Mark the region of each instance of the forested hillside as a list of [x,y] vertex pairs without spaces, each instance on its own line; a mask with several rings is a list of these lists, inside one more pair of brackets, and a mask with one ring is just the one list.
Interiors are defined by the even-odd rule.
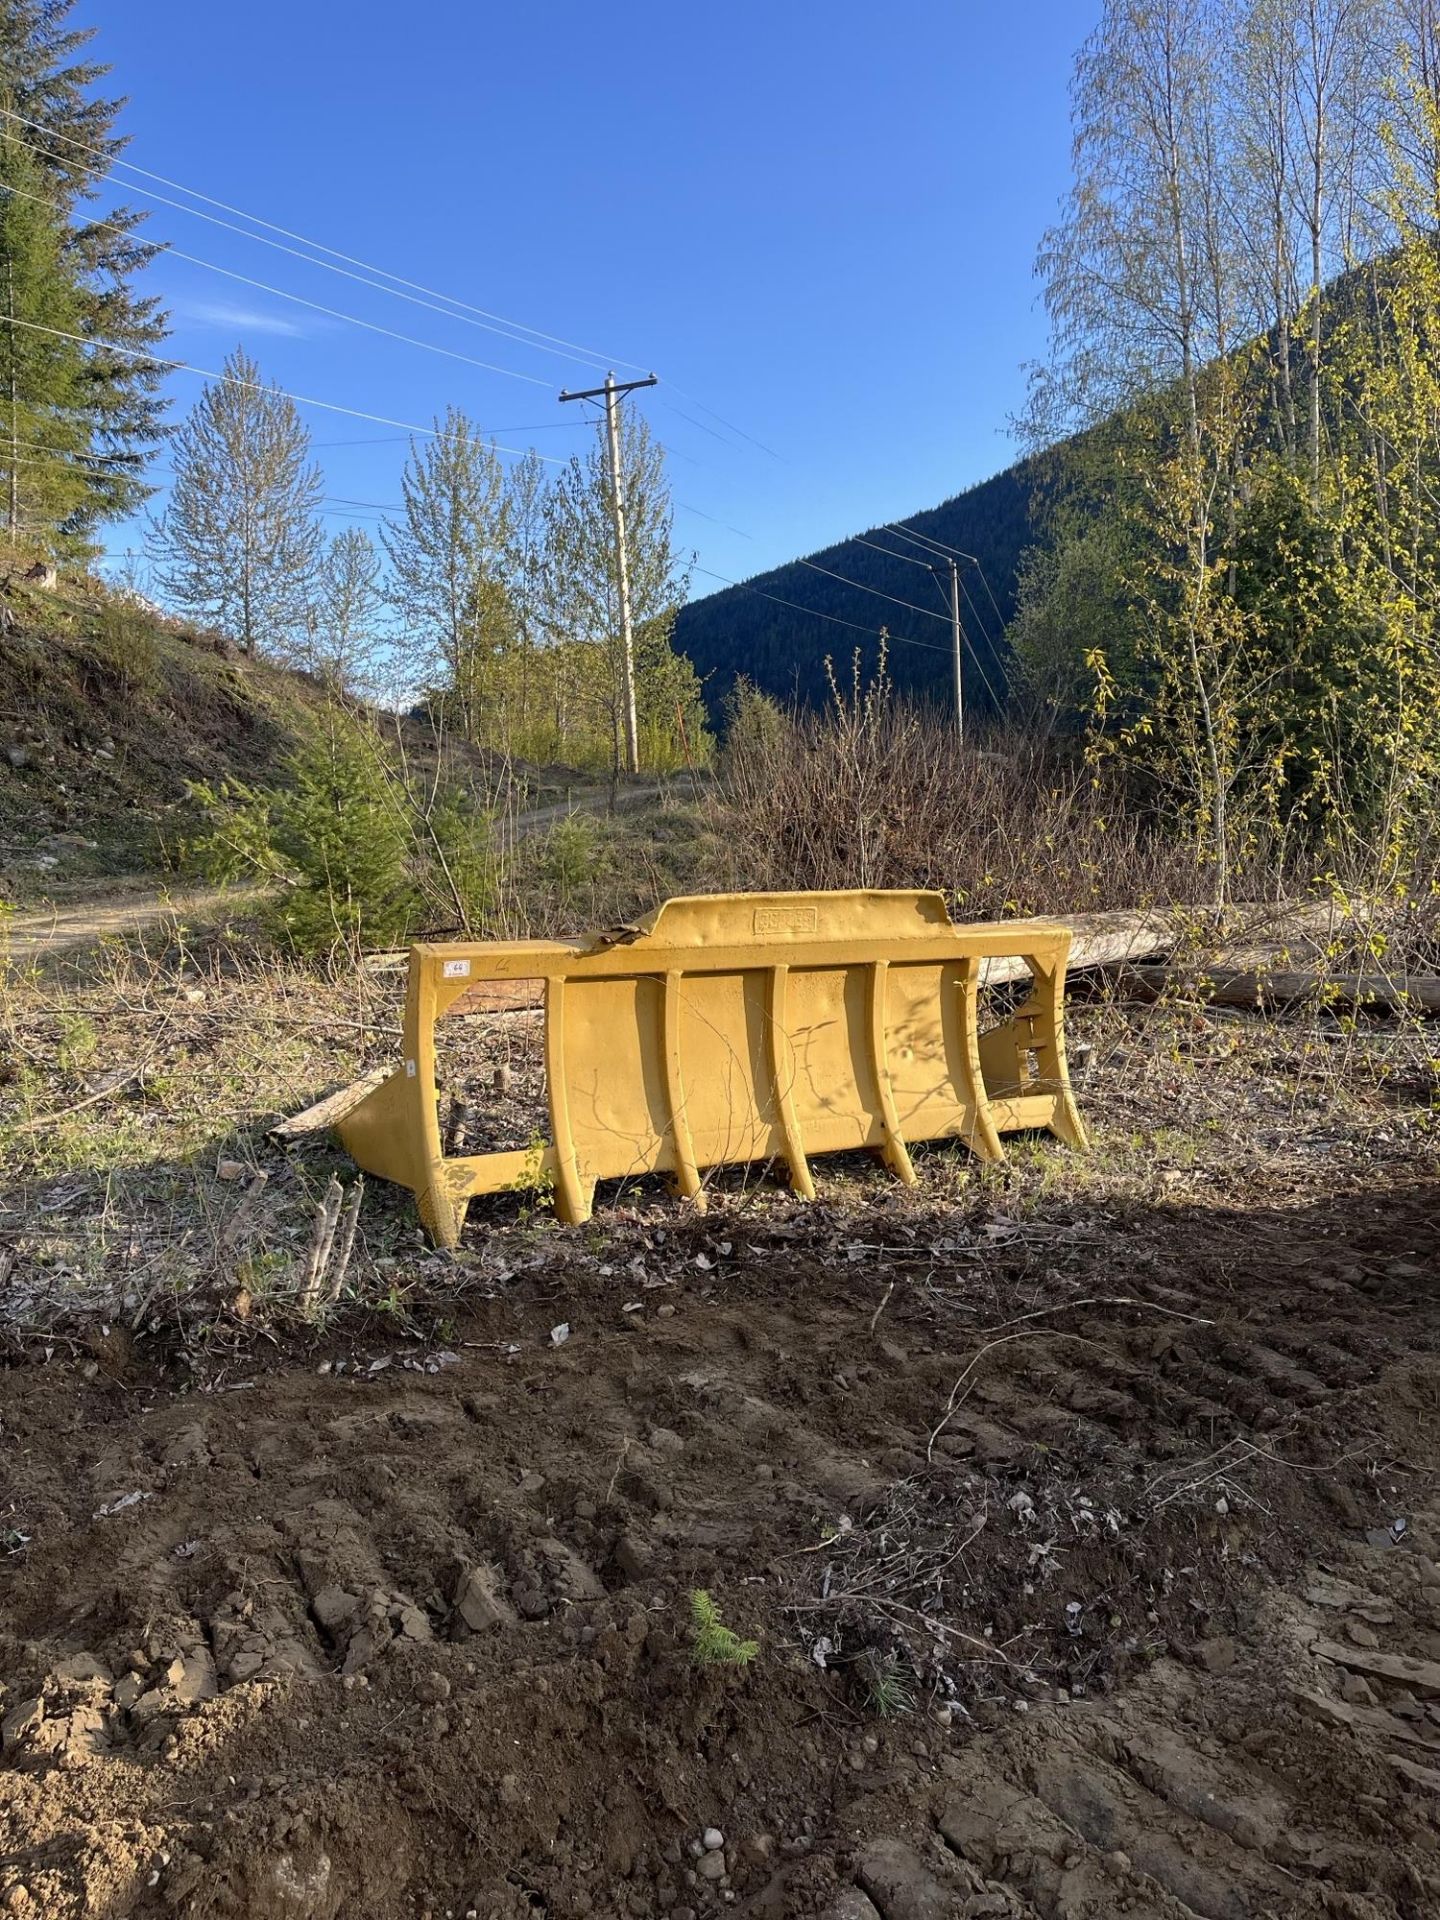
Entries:
[[697,667],[711,714],[717,714],[738,675],[779,698],[811,705],[825,698],[827,657],[845,672],[857,648],[867,669],[877,658],[882,626],[888,634],[891,672],[900,690],[949,701],[952,669],[948,606],[950,550],[957,551],[966,652],[967,701],[974,711],[995,711],[1006,687],[1004,628],[1012,616],[1019,556],[1032,541],[1031,504],[1036,468],[1023,461],[929,510],[861,535],[685,605],[675,622],[675,646]]

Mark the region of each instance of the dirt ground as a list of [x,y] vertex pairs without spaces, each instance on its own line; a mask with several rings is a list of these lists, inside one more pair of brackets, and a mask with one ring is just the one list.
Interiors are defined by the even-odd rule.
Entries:
[[197,926],[214,923],[239,908],[254,906],[257,890],[175,888],[174,892],[130,891],[103,898],[88,896],[78,901],[59,901],[45,908],[10,914],[1,931],[9,963],[24,968],[47,957],[107,939],[126,939],[175,921]]
[[[1147,1014],[1105,1034],[1082,1093],[1097,1145],[1080,1185],[1074,1157],[1041,1145],[981,1180],[932,1149],[915,1198],[863,1165],[822,1168],[822,1202],[804,1209],[763,1181],[735,1181],[702,1219],[642,1189],[583,1229],[558,1230],[515,1197],[477,1207],[456,1262],[422,1254],[398,1200],[366,1227],[428,1290],[300,1330],[228,1309],[135,1332],[144,1315],[12,1327],[0,1411],[0,1911],[58,1920],[158,1914],[356,1920],[736,1914],[898,1920],[962,1917],[1429,1920],[1440,1913],[1440,1364],[1433,1066],[1372,1074],[1360,1101],[1303,1094],[1302,1036],[1234,1021],[1213,1062],[1184,1057],[1194,1035]],[[493,1025],[472,1063],[476,1105],[499,1061],[517,1112],[476,1123],[480,1137],[526,1137],[524,1020]],[[758,1651],[747,1664],[697,1665],[690,1596],[699,1589]]]

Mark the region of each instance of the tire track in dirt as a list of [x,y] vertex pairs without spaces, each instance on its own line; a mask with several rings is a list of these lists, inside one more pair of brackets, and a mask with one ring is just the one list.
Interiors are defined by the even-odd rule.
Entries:
[[[982,1220],[917,1235],[913,1205],[866,1218],[867,1253],[844,1217],[747,1212],[554,1235],[475,1248],[467,1302],[423,1343],[378,1323],[310,1350],[149,1360],[116,1334],[95,1338],[91,1377],[32,1346],[10,1368],[1,1434],[6,1522],[30,1541],[0,1564],[0,1891],[48,1915],[342,1916],[747,1914],[861,1920],[1106,1920],[1118,1913],[1210,1920],[1341,1914],[1356,1920],[1431,1920],[1440,1895],[1428,1771],[1440,1740],[1440,1689],[1389,1659],[1440,1659],[1440,1505],[1434,1489],[1440,1333],[1432,1292],[1404,1271],[1433,1212],[1433,1187],[1418,1182],[1376,1198],[1344,1192],[1273,1214],[1175,1208],[1112,1216],[1101,1236],[1053,1221],[991,1236]],[[697,1586],[764,1649],[755,1669],[731,1675],[692,1666],[683,1603]],[[874,1714],[876,1676],[909,1690],[903,1711]],[[927,1461],[928,1441],[961,1377],[969,1384]],[[718,1869],[701,1866],[709,1826],[723,1832]]]

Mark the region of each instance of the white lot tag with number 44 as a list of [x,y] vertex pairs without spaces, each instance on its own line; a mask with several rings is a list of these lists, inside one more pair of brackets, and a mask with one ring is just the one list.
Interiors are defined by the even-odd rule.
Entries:
[[443,978],[455,978],[468,977],[471,969],[471,962],[467,959],[450,959],[443,962]]

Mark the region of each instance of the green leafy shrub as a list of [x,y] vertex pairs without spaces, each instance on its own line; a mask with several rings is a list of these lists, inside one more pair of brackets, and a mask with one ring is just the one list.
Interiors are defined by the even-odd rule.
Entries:
[[773,766],[777,757],[784,754],[793,737],[793,724],[781,704],[742,676],[738,679],[724,702],[724,743],[721,758],[722,774]]
[[61,1014],[58,1018],[60,1037],[57,1055],[60,1065],[68,1072],[78,1071],[93,1061],[100,1047],[99,1034],[92,1020],[83,1014]]

